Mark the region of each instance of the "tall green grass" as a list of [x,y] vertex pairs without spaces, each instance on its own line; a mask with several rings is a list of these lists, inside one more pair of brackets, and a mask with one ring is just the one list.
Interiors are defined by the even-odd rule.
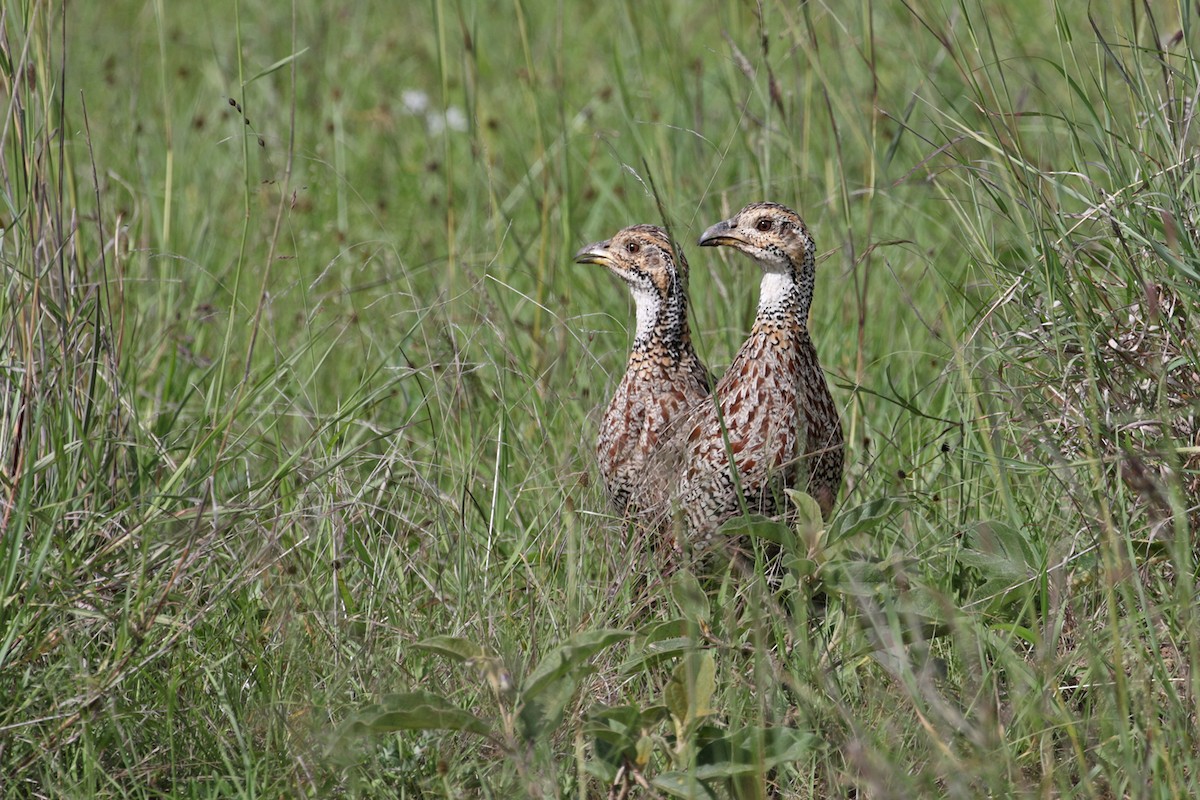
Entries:
[[[12,796],[619,796],[762,796],[768,785],[784,796],[1188,796],[1196,769],[1195,593],[1197,240],[1192,148],[1197,77],[1192,11],[1131,7],[1105,17],[1079,3],[637,4],[576,8],[541,2],[194,7],[167,3],[56,6],[11,0],[0,5],[0,73],[4,79],[0,227],[0,697],[0,766]],[[766,197],[800,208],[822,249],[812,329],[849,435],[847,487],[832,523],[799,522],[784,590],[724,569],[663,576],[650,545],[609,517],[590,461],[596,414],[622,372],[632,311],[619,285],[569,259],[578,246],[636,222],[667,222],[681,243],[746,202]],[[752,318],[757,287],[752,265],[694,249],[690,290],[700,351],[717,368],[731,360]]]

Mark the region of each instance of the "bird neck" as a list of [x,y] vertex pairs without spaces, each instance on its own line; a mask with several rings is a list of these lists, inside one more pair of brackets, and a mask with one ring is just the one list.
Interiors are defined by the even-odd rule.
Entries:
[[669,292],[664,296],[655,291],[635,289],[633,293],[636,307],[636,329],[631,356],[636,357],[645,353],[666,351],[674,361],[692,349],[686,311],[686,294],[679,289]]
[[812,287],[797,280],[794,272],[765,271],[762,277],[760,287],[760,296],[755,323],[771,322],[789,327],[806,327],[812,300]]
[[788,256],[784,264],[758,263],[763,272],[760,287],[760,296],[755,324],[770,322],[773,328],[779,326],[801,328],[806,328],[813,299],[815,286],[815,252],[811,242],[803,253],[799,264]]

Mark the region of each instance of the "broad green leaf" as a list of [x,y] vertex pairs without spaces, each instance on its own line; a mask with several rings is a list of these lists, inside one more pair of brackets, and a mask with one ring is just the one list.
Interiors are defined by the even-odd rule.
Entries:
[[387,733],[402,730],[454,730],[467,731],[483,734],[487,733],[487,727],[481,720],[462,710],[434,709],[427,707],[420,707],[412,709],[381,712],[377,714],[364,717],[358,721],[357,728],[374,733]]
[[879,562],[859,560],[836,563],[828,563],[823,573],[826,590],[843,595],[857,597],[868,597],[874,595],[878,586],[886,582],[887,576],[883,564]]
[[646,707],[641,710],[641,722],[643,729],[649,729],[668,719],[670,715],[668,710],[665,705],[660,704],[656,704],[651,706]]
[[640,710],[637,706],[628,704],[619,706],[606,706],[590,709],[585,726],[585,733],[595,727],[610,729],[620,729],[633,730],[638,727],[641,714]]
[[673,771],[660,774],[650,781],[652,786],[672,796],[692,800],[707,798],[716,798],[715,794],[701,782],[685,772],[679,771]]
[[748,748],[761,746],[763,763],[769,768],[782,763],[797,761],[809,756],[820,744],[820,739],[811,731],[785,727],[772,727],[763,729],[747,729],[733,733],[730,738],[735,747]]
[[790,728],[778,727],[763,728],[753,727],[732,732],[706,744],[697,755],[696,776],[703,780],[732,777],[770,769],[782,763],[800,760],[813,752],[819,741],[813,733]]
[[802,531],[818,531],[824,526],[824,522],[820,507],[816,500],[810,495],[804,492],[788,488],[785,492],[790,499],[796,510],[796,527]]
[[678,637],[680,633],[688,630],[690,626],[689,620],[681,617],[667,620],[651,622],[638,631],[635,646],[648,644],[654,642]]
[[787,560],[787,568],[795,575],[797,579],[802,579],[812,577],[818,572],[819,566],[816,561],[806,558],[792,558]]
[[982,521],[973,526],[966,534],[966,546],[960,555],[960,561],[963,555],[976,559],[982,569],[1002,569],[1028,577],[1040,568],[1042,559],[1035,553],[1026,538],[1017,528],[1001,521]]
[[1031,628],[1013,623],[999,623],[992,626],[993,630],[1010,632],[1018,637],[1031,646],[1036,646],[1041,642],[1041,637]]
[[490,655],[487,651],[478,645],[464,638],[449,636],[435,636],[416,643],[415,647],[435,653],[459,662],[463,662]]
[[616,726],[608,727],[601,725],[585,725],[583,731],[587,735],[593,740],[593,749],[597,756],[608,760],[612,760],[609,755],[615,753],[618,757],[629,751],[637,737],[638,726]]
[[715,675],[715,659],[710,651],[704,651],[700,656],[700,662],[693,688],[693,699],[694,717],[698,719],[712,713],[712,699],[715,693],[716,686]]
[[683,736],[685,727],[689,720],[688,709],[688,688],[678,681],[673,677],[662,690],[662,703],[667,706],[667,710],[671,712],[671,717],[676,725],[676,736]]
[[969,550],[961,550],[956,555],[957,561],[966,566],[979,570],[982,576],[988,579],[988,583],[998,583],[1008,587],[1015,585],[1027,579],[1029,574],[1022,564],[1017,563],[1005,556]]
[[718,530],[718,535],[733,538],[743,538],[758,539],[774,543],[795,550],[795,534],[789,526],[777,521],[756,515],[743,515],[731,519],[722,525]]
[[751,774],[759,771],[763,768],[756,764],[750,763],[740,763],[729,761],[724,761],[712,764],[697,766],[693,773],[698,780],[707,781],[726,779]]
[[906,620],[915,619],[923,623],[938,625],[943,625],[948,622],[947,613],[949,602],[937,590],[922,582],[911,584],[909,589],[903,596],[899,607],[902,611]]
[[619,768],[619,766],[603,759],[589,759],[584,764],[584,769],[590,775],[596,778],[604,784],[610,785],[616,780]]
[[994,578],[984,582],[974,590],[972,594],[975,603],[981,603],[991,614],[1000,613],[1003,609],[1023,602],[1029,598],[1029,593],[1035,590],[1035,585],[1004,578]]
[[424,640],[414,645],[419,649],[430,651],[473,668],[482,676],[497,695],[508,695],[513,689],[512,677],[504,661],[484,648],[464,638],[448,636],[436,636]]
[[689,711],[689,700],[687,688],[685,682],[676,680],[676,675],[685,662],[681,661],[671,679],[664,689],[663,701],[675,721],[677,736],[683,736],[686,724],[690,718]]
[[651,666],[665,660],[696,649],[698,645],[697,641],[690,637],[677,637],[648,643],[641,652],[636,653],[618,667],[621,674],[628,674],[644,667]]
[[566,706],[570,703],[578,686],[578,673],[585,671],[581,669],[569,674],[560,676],[555,680],[547,682],[535,697],[524,697],[519,713],[522,734],[529,742],[550,734],[561,724]]
[[975,589],[973,595],[976,599],[988,601],[990,609],[996,609],[1022,597],[1028,597],[1027,592],[1037,590],[1036,578],[1040,574],[1044,560],[1035,553],[1033,548],[1017,528],[999,521],[983,521],[972,527],[965,536],[965,546],[955,555],[959,563],[977,570],[984,579],[983,583]]
[[654,745],[654,739],[649,735],[644,734],[638,738],[635,750],[636,752],[635,762],[640,770],[644,770],[648,764],[653,753]]
[[599,629],[580,633],[567,642],[551,650],[527,677],[523,688],[523,699],[527,702],[549,687],[555,681],[574,670],[583,668],[592,656],[611,645],[629,638],[630,632],[610,629]]
[[628,760],[638,760],[647,739],[653,744],[653,737],[648,734],[669,715],[663,706],[652,706],[642,710],[632,705],[599,708],[590,712],[583,727],[583,733],[592,739],[594,753],[597,759],[618,766]]
[[672,597],[686,619],[694,622],[702,620],[707,621],[711,616],[711,610],[708,599],[695,575],[691,571],[680,569],[671,579],[670,588]]
[[422,691],[385,695],[378,704],[359,713],[348,725],[352,731],[376,733],[384,733],[402,730],[457,730],[487,735],[492,729],[487,722],[456,706],[440,695]]
[[680,733],[685,735],[696,722],[712,713],[711,701],[715,691],[715,660],[711,651],[706,650],[683,659],[672,672],[672,676],[664,690],[665,705],[675,719]]
[[850,509],[843,510],[832,522],[827,539],[829,544],[833,544],[860,533],[876,529],[907,505],[903,499],[892,497],[880,497]]

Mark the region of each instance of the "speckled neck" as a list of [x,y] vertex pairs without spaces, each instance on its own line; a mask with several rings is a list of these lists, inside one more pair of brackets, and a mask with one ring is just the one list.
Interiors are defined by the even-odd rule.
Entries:
[[783,270],[776,264],[758,261],[763,273],[760,285],[760,295],[755,324],[756,328],[765,324],[771,327],[792,327],[806,329],[815,289],[815,246],[810,236],[798,265],[789,255]]
[[687,294],[677,277],[663,294],[650,289],[633,291],[636,308],[636,331],[630,359],[632,364],[649,357],[659,359],[665,357],[675,364],[687,356],[693,356],[687,317]]
[[757,312],[759,318],[767,317],[772,318],[785,314],[795,313],[800,309],[802,297],[797,283],[793,274],[770,271],[765,271],[760,282],[760,295]]
[[636,317],[636,328],[634,342],[634,347],[645,346],[651,341],[655,330],[663,313],[663,299],[657,292],[650,289],[634,288],[632,292],[635,301]]

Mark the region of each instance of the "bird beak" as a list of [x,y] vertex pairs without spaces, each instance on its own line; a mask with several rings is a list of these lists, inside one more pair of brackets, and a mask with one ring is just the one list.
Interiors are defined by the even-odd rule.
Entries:
[[737,234],[737,229],[733,224],[733,220],[724,220],[708,228],[700,237],[698,242],[700,246],[713,246],[728,245],[743,242]]
[[590,244],[584,247],[577,252],[574,257],[574,262],[580,264],[596,264],[604,266],[608,266],[611,262],[609,251],[609,241],[606,240]]

